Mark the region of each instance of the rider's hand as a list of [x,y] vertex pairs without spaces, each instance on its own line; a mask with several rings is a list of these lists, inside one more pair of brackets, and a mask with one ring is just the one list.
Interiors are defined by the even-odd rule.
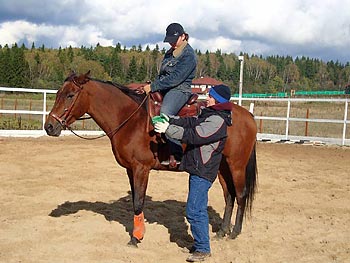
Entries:
[[151,86],[152,85],[148,84],[144,86],[143,85],[143,89],[145,92],[147,94],[151,92]]
[[165,133],[165,132],[167,129],[169,125],[169,122],[157,122],[156,124],[155,122],[154,128],[155,126],[155,131],[158,133]]

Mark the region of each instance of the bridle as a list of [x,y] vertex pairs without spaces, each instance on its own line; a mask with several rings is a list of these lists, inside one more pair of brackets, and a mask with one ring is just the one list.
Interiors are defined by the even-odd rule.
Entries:
[[[70,114],[83,88],[83,86],[75,81],[76,80],[72,79],[72,83],[78,87],[79,89],[75,95],[74,99],[69,107],[64,109],[64,112],[59,116],[51,112],[50,113],[49,115],[59,122],[62,127],[69,130],[75,135],[80,138],[88,140],[92,140],[101,138],[108,135],[111,138],[118,132],[121,127],[129,121],[132,117],[142,106],[145,102],[149,96],[149,95],[145,96],[145,97],[136,109],[131,113],[132,114],[114,129],[113,130],[109,132],[96,137],[91,138],[89,137],[85,137],[78,134],[68,125],[67,126],[67,121],[71,118]],[[77,119],[77,120],[81,120],[85,118],[79,118],[81,119]]]
[[67,125],[67,121],[69,120],[69,116],[83,88],[82,86],[73,79],[72,78],[72,83],[76,85],[79,89],[76,94],[75,93],[74,99],[69,107],[64,109],[64,112],[59,116],[54,113],[50,112],[49,116],[50,116],[57,120],[64,129],[72,130],[71,129],[69,125]]

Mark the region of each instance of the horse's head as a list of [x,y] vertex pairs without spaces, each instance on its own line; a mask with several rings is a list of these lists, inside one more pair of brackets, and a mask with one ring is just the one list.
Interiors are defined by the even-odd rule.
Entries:
[[87,112],[87,106],[84,97],[83,90],[84,86],[90,79],[90,71],[86,72],[88,73],[77,76],[75,73],[71,73],[62,86],[58,91],[56,95],[56,99],[53,107],[45,123],[44,127],[48,135],[53,136],[60,136],[62,129],[68,128],[75,120],[79,118]]

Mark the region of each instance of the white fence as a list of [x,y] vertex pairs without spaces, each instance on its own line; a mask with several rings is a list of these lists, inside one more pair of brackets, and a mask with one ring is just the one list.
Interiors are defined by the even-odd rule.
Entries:
[[[262,102],[281,102],[286,104],[286,116],[281,117],[271,116],[261,116],[255,115],[255,119],[258,121],[270,120],[275,121],[280,121],[285,123],[285,130],[283,134],[271,133],[258,133],[257,138],[258,140],[301,141],[320,142],[320,143],[344,145],[350,145],[350,138],[346,138],[348,125],[350,122],[348,119],[348,107],[349,101],[347,98],[343,99],[315,99],[309,98],[305,99],[295,98],[269,98],[242,98],[243,103],[246,101],[251,103]],[[47,110],[47,94],[56,94],[57,90],[32,89],[10,88],[0,87],[0,92],[33,93],[38,93],[42,94],[42,110],[12,110],[0,108],[0,115],[2,116],[8,114],[20,114],[41,115],[42,123],[42,129],[38,130],[0,130],[0,136],[27,137],[37,137],[46,135],[43,125],[49,112]],[[301,118],[295,118],[290,116],[291,104],[300,102],[321,102],[343,104],[343,111],[338,114],[340,114],[339,119],[323,119]],[[323,123],[330,123],[342,125],[342,135],[337,138],[327,137],[293,136],[289,134],[289,127],[292,122]],[[85,130],[76,132],[80,135],[100,135],[103,133],[98,130]],[[72,134],[68,131],[63,131],[63,135]],[[238,101],[239,98],[232,98],[233,101]],[[204,97],[200,95],[200,99],[204,99]]]

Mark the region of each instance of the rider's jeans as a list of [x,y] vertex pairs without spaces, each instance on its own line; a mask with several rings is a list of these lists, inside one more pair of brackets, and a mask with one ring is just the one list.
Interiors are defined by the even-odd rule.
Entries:
[[[189,98],[191,94],[189,93],[185,93],[181,91],[175,89],[171,89],[165,94],[160,111],[160,112],[165,114],[168,116],[173,116],[177,115],[180,110],[185,104]],[[170,142],[170,152],[178,158],[179,160],[182,156],[182,146],[180,141],[167,137],[167,138]]]

